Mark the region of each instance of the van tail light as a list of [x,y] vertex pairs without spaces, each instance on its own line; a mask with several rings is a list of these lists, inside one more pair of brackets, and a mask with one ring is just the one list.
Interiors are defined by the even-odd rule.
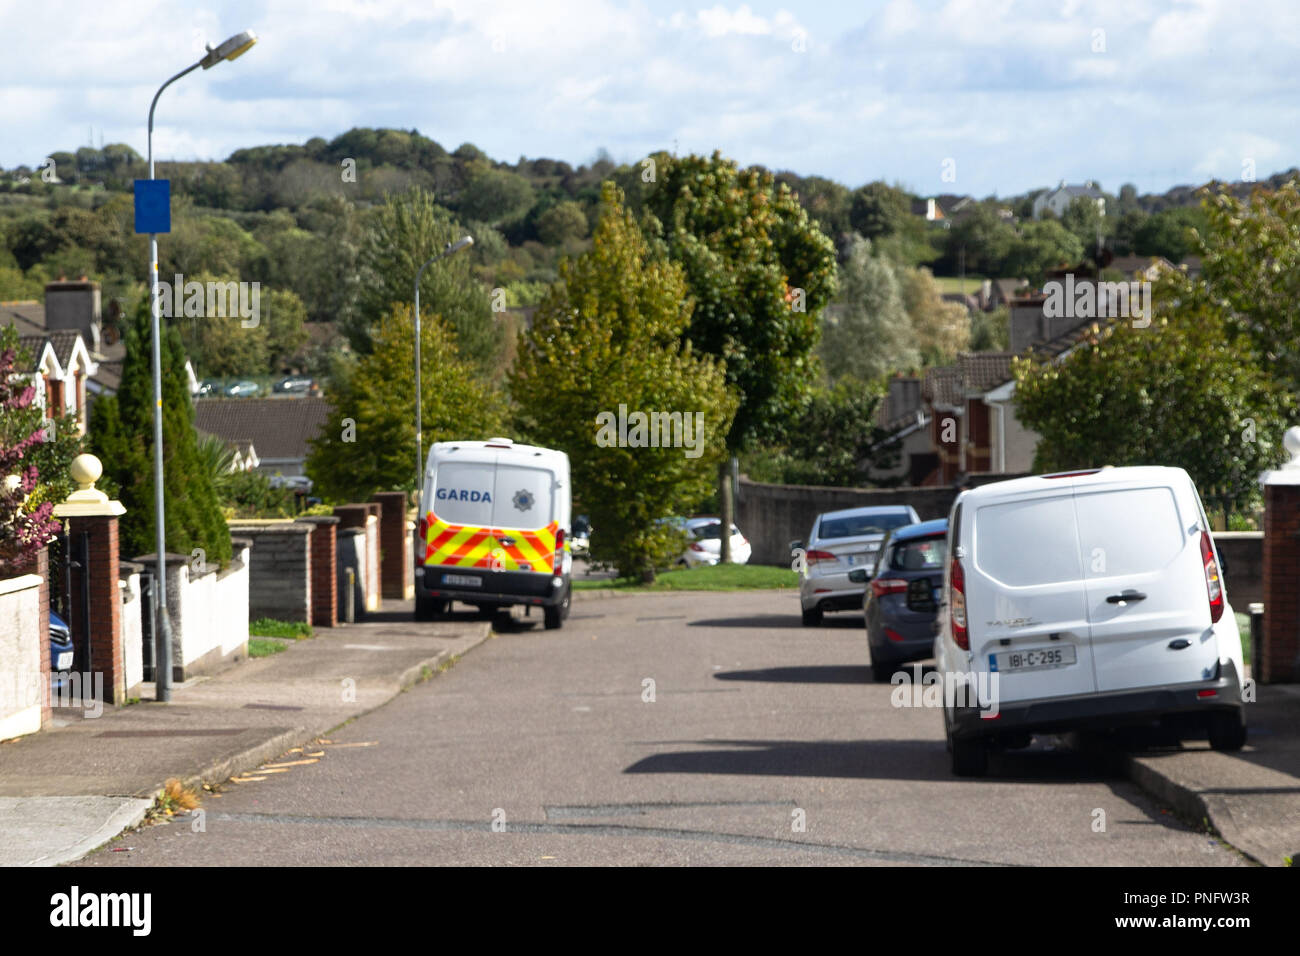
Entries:
[[889,594],[906,593],[909,586],[909,581],[901,579],[877,578],[871,581],[870,586],[874,595],[879,598]]
[[691,551],[702,552],[706,549],[697,542],[691,542],[689,546]]
[[1212,621],[1217,623],[1223,615],[1225,604],[1223,589],[1220,573],[1214,554],[1209,533],[1202,530],[1200,538],[1200,547],[1206,581]]
[[964,590],[964,573],[959,560],[954,557],[951,562],[950,571],[951,596],[950,611],[950,621],[953,638],[958,647],[964,650],[969,650],[969,640]]
[[805,557],[805,561],[808,566],[812,566],[820,562],[825,561],[834,562],[838,560],[837,556],[833,553],[822,550],[811,550],[806,552]]
[[556,575],[562,575],[563,571],[563,559],[565,539],[565,533],[564,529],[559,529],[557,534],[554,554],[553,557],[553,573]]

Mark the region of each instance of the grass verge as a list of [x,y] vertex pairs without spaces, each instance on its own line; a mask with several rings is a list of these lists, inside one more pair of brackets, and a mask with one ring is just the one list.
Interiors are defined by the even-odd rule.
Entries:
[[313,633],[311,625],[304,622],[297,622],[283,621],[267,618],[261,618],[251,623],[249,627],[250,636],[257,637],[271,637],[297,640],[312,637]]
[[653,584],[645,584],[635,579],[622,578],[611,580],[573,581],[574,590],[596,590],[611,589],[637,591],[703,590],[710,591],[794,588],[798,586],[798,575],[788,568],[753,565],[737,565],[733,564],[670,570],[660,573]]
[[288,644],[284,639],[250,637],[249,644],[249,658],[256,658],[267,657],[287,649]]
[[1234,612],[1237,620],[1240,634],[1243,653],[1243,660],[1248,666],[1251,659],[1251,645],[1250,618],[1249,614],[1238,612]]

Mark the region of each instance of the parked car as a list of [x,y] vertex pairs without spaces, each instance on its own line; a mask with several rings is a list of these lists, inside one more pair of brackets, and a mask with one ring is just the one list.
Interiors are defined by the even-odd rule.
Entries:
[[934,626],[941,597],[946,555],[947,519],[939,519],[905,526],[892,532],[884,541],[874,571],[855,567],[849,574],[850,580],[868,582],[864,597],[864,616],[873,674],[877,681],[889,680],[899,664],[928,658],[933,654]]
[[834,511],[818,515],[813,524],[807,543],[795,540],[790,546],[800,578],[800,597],[803,625],[820,626],[826,611],[858,610],[862,608],[865,583],[848,579],[850,570],[860,567],[874,567],[884,535],[898,528],[919,522],[919,516],[911,506],[873,506]]
[[[684,519],[681,524],[687,535],[688,541],[687,546],[678,560],[678,564],[688,567],[719,564],[721,557],[721,538],[722,526],[720,517],[706,517]],[[752,547],[736,525],[731,525],[731,564],[746,564],[752,555]]]
[[274,474],[268,480],[270,486],[276,488],[289,488],[297,493],[305,495],[311,492],[313,488],[313,481],[305,475],[293,475],[287,476],[280,474]]
[[274,383],[272,388],[275,393],[307,393],[311,388],[314,380],[309,377],[297,376],[288,376]]
[[942,709],[953,771],[959,775],[983,775],[991,746],[1026,746],[1032,734],[1156,724],[1180,734],[1204,733],[1215,750],[1238,750],[1247,739],[1242,697],[1243,655],[1236,619],[1225,592],[1218,555],[1199,495],[1189,475],[1181,468],[1144,466],[1098,469],[998,482],[961,493],[951,510],[943,611],[934,647],[940,675],[968,673],[989,699],[946,701]]
[[56,694],[62,690],[68,680],[65,675],[73,670],[75,657],[75,653],[69,626],[58,614],[51,610],[49,616],[50,665],[51,673],[51,692]]
[[238,381],[226,387],[225,394],[230,397],[247,397],[255,395],[260,392],[261,388],[258,383],[250,381]]
[[203,380],[200,384],[196,394],[200,397],[212,397],[220,394],[222,389],[220,383],[214,380]]

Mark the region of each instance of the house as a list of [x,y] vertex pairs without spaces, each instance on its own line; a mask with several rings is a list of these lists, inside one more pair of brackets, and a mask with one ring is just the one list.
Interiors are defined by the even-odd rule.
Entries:
[[1048,209],[1059,219],[1074,200],[1080,198],[1094,200],[1101,214],[1105,216],[1105,197],[1094,181],[1088,181],[1080,185],[1068,185],[1062,180],[1056,188],[1043,191],[1033,200],[1032,215],[1034,219],[1041,219]]
[[886,445],[891,446],[897,456],[896,464],[889,469],[873,468],[872,475],[880,480],[901,479],[904,484],[918,485],[935,470],[938,464],[938,457],[931,445],[929,430],[930,418],[922,399],[922,377],[906,376],[900,374],[890,381],[888,390],[876,410],[876,424],[890,436],[872,448],[873,452]]
[[[117,394],[127,347],[113,328],[105,329],[102,320],[100,286],[83,276],[73,281],[62,279],[46,284],[44,302],[26,301],[0,303],[0,325],[13,325],[31,348],[42,340],[48,340],[53,350],[53,364],[45,356],[38,359],[43,381],[38,384],[38,398],[43,402],[46,395],[52,396],[56,405],[81,415],[83,435],[89,410],[97,396]],[[185,370],[192,396],[199,385],[191,363],[186,359]]]
[[1002,306],[1009,307],[1012,300],[1020,289],[1027,287],[1027,283],[1024,279],[1013,278],[983,279],[980,295],[981,308],[987,312]]
[[195,401],[195,425],[198,430],[237,444],[252,454],[259,472],[298,477],[304,474],[304,463],[310,449],[308,442],[318,437],[330,414],[331,407],[325,400],[309,396],[291,400],[279,398],[200,398]]
[[1103,260],[1104,268],[1119,271],[1127,278],[1135,277],[1142,280],[1155,282],[1163,273],[1176,271],[1176,267],[1167,259],[1161,256],[1142,256],[1130,255],[1113,257],[1108,263]]
[[46,309],[41,304],[33,302],[0,303],[0,325],[14,326],[19,334],[19,342],[31,356],[31,366],[24,371],[31,373],[36,392],[35,403],[50,418],[71,414],[77,417],[79,434],[84,435],[88,418],[88,389],[100,370],[87,340],[79,329],[57,327],[48,330],[45,325]]

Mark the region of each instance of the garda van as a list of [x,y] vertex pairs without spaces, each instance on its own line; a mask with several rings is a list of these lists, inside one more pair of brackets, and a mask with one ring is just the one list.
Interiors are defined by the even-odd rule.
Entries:
[[1143,466],[1099,469],[1010,480],[970,489],[958,497],[950,513],[943,598],[934,646],[939,677],[967,693],[945,693],[942,710],[953,771],[959,775],[983,775],[990,746],[1025,747],[1031,734],[1155,724],[1182,735],[1207,735],[1213,749],[1238,750],[1245,742],[1243,653],[1237,623],[1225,591],[1220,561],[1203,507],[1191,477],[1181,468]]
[[521,605],[542,607],[547,629],[561,628],[571,603],[570,500],[570,470],[568,456],[561,451],[516,443],[502,437],[483,441],[435,442],[428,455],[423,483],[416,553],[415,584],[415,620],[431,620],[449,610],[454,600],[485,610]]

